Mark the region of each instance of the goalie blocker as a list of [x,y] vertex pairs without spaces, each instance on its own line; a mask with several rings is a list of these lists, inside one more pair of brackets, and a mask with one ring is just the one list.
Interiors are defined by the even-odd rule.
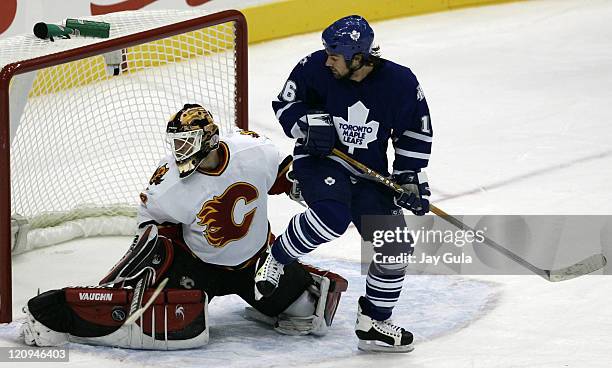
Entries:
[[[253,291],[254,262],[235,269],[204,263],[192,254],[187,247],[181,244],[176,227],[159,227],[150,224],[133,243],[126,254],[101,282],[102,287],[80,287],[49,291],[31,299],[25,309],[27,317],[22,329],[25,342],[30,345],[55,346],[70,342],[138,349],[174,350],[200,347],[208,343],[208,301],[216,296],[236,294],[252,306],[247,311],[247,317],[271,323],[278,332],[286,334],[325,334],[332,322],[342,293],[347,287],[347,281],[339,275],[295,262],[273,297],[255,302]],[[138,280],[146,280],[152,286],[165,277],[170,278],[167,287],[136,322],[130,325],[123,323],[133,307],[134,295],[138,298]],[[149,300],[153,289],[148,289],[142,297],[141,305]]]

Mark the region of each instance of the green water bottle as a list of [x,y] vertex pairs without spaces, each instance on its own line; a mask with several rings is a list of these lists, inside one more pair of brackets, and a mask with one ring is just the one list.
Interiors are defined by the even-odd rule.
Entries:
[[36,37],[43,39],[49,39],[50,41],[54,41],[54,37],[66,39],[70,39],[70,35],[75,35],[75,31],[71,28],[58,25],[40,22],[35,24],[33,31]]
[[105,22],[101,22],[68,18],[65,23],[66,27],[76,30],[77,34],[81,36],[85,36],[103,38],[108,38],[110,31],[110,24]]

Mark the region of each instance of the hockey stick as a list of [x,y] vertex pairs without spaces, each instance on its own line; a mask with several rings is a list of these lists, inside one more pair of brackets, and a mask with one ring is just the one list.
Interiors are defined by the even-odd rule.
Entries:
[[[603,254],[595,254],[577,263],[563,268],[550,270],[540,268],[536,266],[489,238],[485,237],[483,242],[525,268],[551,282],[555,282],[567,280],[591,273],[604,267],[608,263]],[[390,179],[373,170],[339,150],[334,148],[332,154],[347,163],[355,167],[368,176],[392,190],[401,193],[405,192],[401,186]],[[465,224],[455,217],[451,215],[431,204],[430,209],[433,213],[460,229],[474,231],[471,227]]]
[[[146,304],[142,307],[132,312],[128,317],[124,323],[124,325],[128,325],[133,323],[148,309],[158,296],[163,290],[169,279],[165,277],[165,279],[161,281],[150,297]],[[134,299],[136,301],[136,290],[135,288]],[[140,291],[144,294],[144,290]],[[131,307],[133,308],[134,303]]]

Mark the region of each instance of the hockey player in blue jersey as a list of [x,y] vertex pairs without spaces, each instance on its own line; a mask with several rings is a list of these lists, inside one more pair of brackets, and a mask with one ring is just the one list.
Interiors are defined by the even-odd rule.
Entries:
[[[322,36],[324,48],[305,57],[295,66],[273,106],[277,118],[287,136],[296,139],[293,168],[303,196],[309,208],[292,218],[286,231],[275,240],[266,259],[258,264],[255,279],[257,297],[266,297],[273,293],[285,265],[312,251],[321,244],[337,238],[345,232],[351,221],[361,233],[361,215],[401,215],[401,206],[419,216],[429,212],[429,187],[423,169],[427,166],[431,150],[432,132],[428,106],[422,89],[410,69],[380,57],[379,48],[373,46],[374,32],[364,18],[354,15],[337,20],[324,30]],[[367,274],[365,295],[359,299],[356,332],[361,350],[412,351],[413,334],[389,321],[402,288],[406,265],[371,263]],[[386,151],[390,139],[395,149],[392,177],[412,194],[398,199],[392,192],[367,178],[330,152],[335,147],[378,172],[389,175]],[[408,244],[405,252],[413,251]]]

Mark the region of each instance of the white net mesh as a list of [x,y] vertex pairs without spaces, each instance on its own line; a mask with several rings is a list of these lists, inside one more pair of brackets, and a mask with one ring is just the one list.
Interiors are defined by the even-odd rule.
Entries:
[[[144,188],[158,161],[168,151],[163,139],[167,119],[186,103],[200,103],[210,111],[224,133],[230,133],[236,122],[236,74],[235,23],[229,22],[131,47],[119,47],[116,53],[85,58],[14,78],[10,88],[11,110],[11,197],[12,214],[26,217],[31,228],[50,227],[91,216],[134,216],[139,193]],[[69,40],[58,39],[54,42],[36,39],[32,34],[0,40],[0,68],[10,63],[101,42],[107,39],[75,37]],[[111,39],[202,16],[202,12],[188,11],[121,12],[89,19],[111,23]],[[108,66],[110,59],[120,65]],[[116,70],[121,71],[119,75],[111,75]]]

